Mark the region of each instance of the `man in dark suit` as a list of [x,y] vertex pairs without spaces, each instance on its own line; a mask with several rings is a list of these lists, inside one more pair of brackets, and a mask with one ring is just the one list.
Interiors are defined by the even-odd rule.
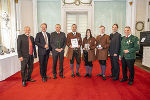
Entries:
[[61,29],[61,25],[60,24],[56,24],[55,28],[56,30],[56,31],[51,33],[51,37],[50,42],[52,47],[52,51],[53,63],[53,79],[54,79],[58,78],[56,77],[57,71],[56,70],[58,58],[59,56],[59,75],[61,78],[65,78],[63,74],[63,65],[64,55],[64,51],[66,44],[66,38],[65,33],[60,31]]
[[[30,81],[33,82],[36,80],[31,79],[31,75],[33,71],[33,66],[34,56],[35,58],[37,57],[35,45],[34,39],[31,35],[30,37],[30,27],[26,26],[24,29],[25,34],[19,35],[17,41],[17,45],[18,57],[21,62],[21,68],[22,84],[24,86],[26,86],[26,81]],[[33,53],[34,51],[34,55],[33,57]]]
[[40,67],[40,72],[42,79],[43,83],[44,82],[48,81],[46,80],[49,79],[51,78],[47,76],[47,66],[50,50],[51,52],[50,39],[50,34],[46,32],[47,28],[47,24],[46,23],[42,23],[44,24],[41,24],[41,32],[37,33],[36,35],[35,42],[38,47],[38,52]]
[[118,25],[116,24],[115,23],[112,27],[113,33],[110,34],[110,46],[109,50],[111,62],[111,72],[112,74],[107,77],[113,77],[112,81],[120,80],[119,79],[119,74],[120,70],[119,61],[119,55],[121,43],[121,33],[120,35],[117,31],[118,29]]

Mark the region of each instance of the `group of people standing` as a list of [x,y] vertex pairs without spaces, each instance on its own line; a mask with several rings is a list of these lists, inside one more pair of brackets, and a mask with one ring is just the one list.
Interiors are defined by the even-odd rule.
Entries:
[[[124,30],[125,36],[122,37],[120,33],[117,32],[118,28],[118,24],[114,24],[112,27],[113,32],[109,35],[111,36],[105,34],[105,27],[101,25],[99,28],[100,28],[100,34],[95,38],[93,37],[90,29],[87,29],[86,32],[85,37],[82,42],[81,34],[77,32],[77,25],[75,24],[72,25],[72,32],[68,33],[66,38],[65,33],[60,31],[61,29],[61,25],[56,23],[55,27],[56,31],[51,33],[52,34],[47,33],[47,25],[48,24],[45,23],[41,24],[41,32],[37,33],[36,36],[35,41],[34,39],[30,34],[30,27],[26,26],[24,29],[25,34],[19,35],[17,41],[17,45],[18,57],[21,62],[21,67],[22,85],[26,87],[26,82],[29,81],[33,82],[36,80],[31,79],[31,74],[33,70],[33,62],[35,57],[36,59],[37,55],[35,45],[39,46],[38,47],[38,53],[40,68],[40,74],[43,82],[47,82],[46,81],[51,78],[47,76],[47,67],[49,55],[52,53],[49,51],[52,51],[53,65],[53,79],[57,79],[57,70],[56,70],[58,58],[59,58],[59,76],[62,78],[66,78],[63,74],[63,69],[64,51],[67,44],[68,49],[66,57],[70,60],[71,76],[72,77],[81,77],[80,73],[79,72],[81,60],[81,49],[82,47],[83,51],[82,57],[85,63],[86,73],[83,77],[91,77],[92,70],[93,66],[93,61],[98,60],[101,68],[101,73],[96,75],[98,76],[102,76],[103,80],[106,80],[105,72],[106,70],[106,62],[108,58],[108,53],[110,54],[111,64],[111,73],[113,73],[107,77],[112,77],[113,82],[114,81],[119,80],[120,67],[119,62],[119,56],[121,56],[122,67],[123,77],[120,81],[121,82],[127,81],[128,80],[127,73],[127,66],[129,69],[129,80],[128,84],[131,85],[133,84],[134,74],[134,64],[136,56],[136,52],[139,48],[138,42],[138,38],[137,37],[132,35],[130,27],[126,26]],[[76,59],[76,73],[74,73],[74,62]]]

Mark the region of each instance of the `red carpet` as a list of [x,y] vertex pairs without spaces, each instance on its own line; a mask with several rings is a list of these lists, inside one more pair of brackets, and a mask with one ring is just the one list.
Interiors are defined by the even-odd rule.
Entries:
[[[135,67],[135,80],[133,85],[131,86],[127,85],[127,82],[122,83],[118,81],[111,81],[111,78],[107,78],[105,81],[100,77],[95,76],[100,72],[100,67],[98,62],[96,61],[95,60],[91,79],[87,78],[84,78],[83,76],[85,73],[84,63],[82,62],[80,70],[80,72],[82,76],[81,78],[76,77],[74,78],[70,77],[71,71],[69,66],[69,62],[70,61],[65,58],[64,63],[64,74],[66,78],[64,79],[59,78],[55,80],[54,79],[50,79],[45,83],[44,84],[41,80],[39,69],[39,65],[37,62],[34,66],[34,70],[32,76],[33,80],[34,79],[38,81],[31,83],[31,82],[27,84],[27,87],[22,87],[21,81],[21,77],[20,72],[19,72],[5,80],[5,81],[0,82],[0,100],[150,100],[150,73],[147,72],[137,67]],[[48,67],[48,76],[52,76],[52,60],[50,57]],[[110,75],[110,62],[108,59],[107,64],[107,68],[106,75]],[[122,77],[122,73],[121,71],[120,80]]]

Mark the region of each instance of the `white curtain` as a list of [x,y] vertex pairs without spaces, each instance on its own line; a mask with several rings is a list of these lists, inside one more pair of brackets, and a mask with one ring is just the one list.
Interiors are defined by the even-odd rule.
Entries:
[[1,26],[1,33],[0,31],[1,35],[0,34],[1,38],[1,42],[2,46],[3,46],[7,49],[14,48],[16,48],[16,36],[17,38],[16,33],[16,24],[15,13],[16,15],[15,10],[15,0],[1,0],[1,16],[0,14],[1,18],[1,24],[0,22]]

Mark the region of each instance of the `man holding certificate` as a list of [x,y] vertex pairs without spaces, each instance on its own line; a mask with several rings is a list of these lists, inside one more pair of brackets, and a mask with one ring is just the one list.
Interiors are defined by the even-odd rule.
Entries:
[[74,77],[75,77],[74,72],[74,57],[76,60],[76,75],[79,77],[81,77],[80,73],[79,75],[79,70],[81,59],[81,49],[80,48],[82,44],[82,40],[81,35],[80,33],[76,32],[77,28],[77,26],[78,25],[74,24],[72,26],[72,32],[67,34],[67,43],[68,49],[67,58],[70,59],[70,65],[72,73],[71,76]]

